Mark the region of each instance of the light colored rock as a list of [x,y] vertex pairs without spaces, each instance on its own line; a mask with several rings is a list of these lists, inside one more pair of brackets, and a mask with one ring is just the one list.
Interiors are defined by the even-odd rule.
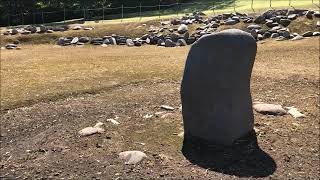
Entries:
[[288,113],[283,109],[284,108],[280,105],[272,104],[262,103],[258,103],[260,104],[255,104],[253,105],[253,109],[257,112],[262,114],[275,115],[281,115],[279,116],[284,115]]
[[151,115],[147,114],[143,116],[143,118],[148,119],[153,117],[152,113]]
[[181,34],[183,34],[187,32],[188,30],[188,26],[184,24],[181,24],[178,29],[178,33]]
[[304,37],[300,35],[299,35],[295,36],[295,37],[290,40],[292,41],[300,40],[304,39]]
[[119,125],[120,123],[114,119],[108,119],[105,121],[113,123],[115,125]]
[[135,164],[139,163],[145,158],[147,158],[147,155],[144,153],[140,151],[125,151],[120,153],[119,154],[119,158],[123,160],[125,160],[125,164]]
[[93,28],[91,27],[88,27],[84,28],[84,30],[93,30]]
[[298,111],[298,109],[293,107],[286,107],[288,110],[288,114],[292,115],[294,118],[302,118],[307,117],[305,115]]
[[74,37],[71,42],[71,44],[75,44],[78,43],[79,39],[78,37]]
[[173,111],[174,109],[175,108],[167,105],[161,105],[160,108],[167,110]]
[[76,30],[81,30],[83,28],[80,26],[75,26],[71,29]]
[[103,123],[99,122],[93,127],[87,127],[79,131],[78,134],[81,136],[87,136],[92,135],[98,133],[103,133],[105,131],[102,126],[103,126]]

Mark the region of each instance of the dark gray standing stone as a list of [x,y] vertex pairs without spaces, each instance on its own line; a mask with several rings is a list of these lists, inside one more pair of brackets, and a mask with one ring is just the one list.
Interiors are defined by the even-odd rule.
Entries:
[[269,32],[265,32],[263,35],[263,39],[266,39],[271,37],[271,33]]
[[47,27],[43,25],[40,25],[39,29],[40,27],[40,33],[45,33],[47,31]]
[[173,42],[177,42],[178,38],[179,40],[179,35],[175,33],[173,33],[169,35],[169,37]]
[[65,39],[66,38],[62,37],[58,39],[57,44],[58,45],[63,46],[65,43]]
[[[252,131],[254,122],[250,89],[250,81],[252,69],[254,63],[257,47],[255,39],[250,34],[240,30],[232,29],[210,35],[204,36],[193,44],[188,55],[185,67],[181,88],[182,111],[183,115],[185,138],[192,137],[197,137],[210,142],[230,145],[237,139]],[[227,46],[231,51],[226,50]]]
[[117,45],[116,39],[114,37],[110,37],[112,38],[109,38],[110,44],[113,45]]
[[257,24],[263,24],[264,23],[266,19],[265,16],[261,15],[257,17],[256,18],[253,22]]
[[164,46],[165,44],[163,40],[161,39],[159,39],[157,43],[158,46]]

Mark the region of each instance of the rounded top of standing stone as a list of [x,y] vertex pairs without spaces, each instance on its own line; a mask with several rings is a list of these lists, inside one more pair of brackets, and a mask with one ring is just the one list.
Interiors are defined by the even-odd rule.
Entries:
[[218,44],[222,46],[226,45],[230,45],[226,47],[228,47],[232,46],[233,47],[238,46],[242,46],[246,44],[250,46],[256,46],[256,41],[251,34],[241,30],[237,29],[226,29],[228,30],[223,30],[223,31],[208,35],[203,36],[192,46],[198,46],[202,44],[208,45],[209,44],[217,44],[218,41],[220,43]]

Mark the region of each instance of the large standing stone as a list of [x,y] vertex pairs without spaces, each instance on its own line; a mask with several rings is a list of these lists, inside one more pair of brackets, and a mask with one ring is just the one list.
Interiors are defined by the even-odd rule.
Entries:
[[181,89],[181,93],[185,138],[192,137],[197,137],[215,143],[230,145],[237,139],[253,130],[253,115],[250,88],[250,79],[257,49],[256,41],[250,34],[240,30],[231,29],[210,35],[204,36],[192,45],[186,62]]

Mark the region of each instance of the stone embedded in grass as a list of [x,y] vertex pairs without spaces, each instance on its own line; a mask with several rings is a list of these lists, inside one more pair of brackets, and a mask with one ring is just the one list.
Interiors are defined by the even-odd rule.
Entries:
[[300,35],[299,35],[295,36],[295,37],[290,40],[292,41],[300,40],[304,39],[304,37]]
[[307,117],[305,115],[298,111],[298,109],[293,107],[286,107],[288,110],[288,114],[289,114],[295,118],[302,118]]
[[78,37],[74,37],[70,43],[73,44],[77,44],[79,40],[79,38]]
[[99,122],[94,126],[92,127],[87,127],[79,131],[78,134],[81,136],[87,136],[92,135],[98,133],[103,133],[105,131],[102,126],[103,126],[103,123]]
[[254,110],[259,113],[267,115],[279,115],[279,116],[287,114],[287,113],[283,108],[281,105],[272,104],[262,103],[257,103],[259,104],[254,104],[253,107]]
[[177,45],[170,39],[166,39],[165,42],[165,47],[174,47]]
[[123,160],[125,160],[125,164],[134,164],[132,165],[139,163],[145,158],[147,158],[147,156],[144,152],[138,151],[126,151],[119,153],[119,158]]
[[167,110],[173,111],[174,109],[175,108],[167,105],[161,105],[160,108]]
[[135,45],[132,39],[127,39],[126,41],[126,45],[130,47],[131,47]]
[[76,30],[81,30],[83,28],[80,26],[75,26],[71,29]]
[[[230,145],[237,139],[253,130],[253,117],[250,88],[250,77],[256,54],[257,46],[256,41],[250,34],[240,30],[234,29],[230,29],[217,33],[201,37],[191,48],[188,55],[185,67],[181,88],[182,111],[185,137],[196,137],[211,142],[219,144]],[[232,54],[224,48],[233,49]]]
[[312,31],[308,31],[304,33],[301,35],[304,37],[309,37],[313,36],[313,32]]
[[261,29],[261,26],[260,25],[252,24],[248,26],[247,29],[250,30]]

